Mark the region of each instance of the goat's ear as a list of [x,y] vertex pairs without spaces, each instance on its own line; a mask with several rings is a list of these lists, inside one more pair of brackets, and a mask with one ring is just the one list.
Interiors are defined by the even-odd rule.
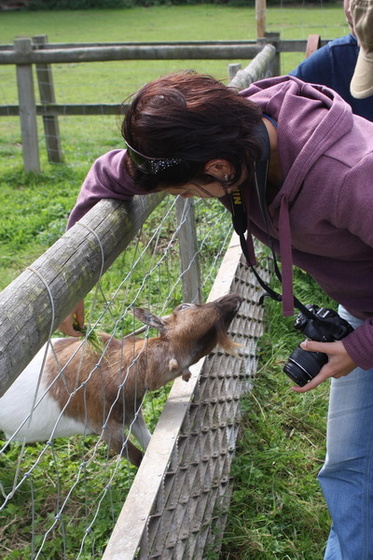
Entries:
[[157,329],[159,332],[163,332],[166,328],[166,324],[162,318],[156,316],[149,311],[139,308],[133,308],[133,313],[136,318],[142,322],[150,327]]

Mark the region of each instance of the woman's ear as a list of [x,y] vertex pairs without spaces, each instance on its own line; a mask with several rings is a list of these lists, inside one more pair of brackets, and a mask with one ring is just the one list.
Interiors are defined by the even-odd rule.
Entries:
[[220,180],[225,180],[226,176],[231,176],[234,171],[233,165],[227,160],[223,159],[214,159],[207,162],[204,166],[204,172]]

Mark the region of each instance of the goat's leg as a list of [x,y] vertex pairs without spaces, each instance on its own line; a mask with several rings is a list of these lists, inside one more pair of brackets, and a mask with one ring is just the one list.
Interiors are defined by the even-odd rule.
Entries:
[[145,422],[143,416],[141,408],[140,408],[133,422],[131,423],[130,428],[131,432],[140,444],[143,449],[145,450],[150,442],[151,434],[147,427]]
[[141,463],[143,457],[143,453],[129,440],[127,440],[121,451],[121,456],[124,457],[137,467],[139,467]]
[[109,430],[105,430],[103,437],[104,440],[110,448],[113,453],[117,455],[119,454],[128,460],[137,467],[140,465],[143,455],[143,453],[129,440],[129,436],[125,434],[123,428],[125,427],[121,424],[116,424],[114,427],[112,423]]

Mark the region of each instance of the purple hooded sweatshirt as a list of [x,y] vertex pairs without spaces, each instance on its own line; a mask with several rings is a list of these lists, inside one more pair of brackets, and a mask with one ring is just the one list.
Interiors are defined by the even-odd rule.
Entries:
[[[274,248],[281,256],[283,280],[284,314],[293,314],[292,263],[309,273],[328,295],[354,315],[366,321],[342,341],[352,360],[364,369],[373,368],[373,123],[353,114],[349,106],[338,94],[326,87],[308,84],[290,76],[265,79],[255,83],[241,93],[260,106],[262,111],[277,122],[278,146],[283,182],[280,191],[269,207],[270,233]],[[135,194],[145,194],[125,172],[123,161],[125,150],[114,150],[99,158],[88,173],[69,221],[69,227],[79,219],[101,198],[129,199]],[[254,192],[248,188],[245,195],[249,216],[248,231],[266,244],[268,237]],[[249,253],[252,253],[252,240],[248,234]]]

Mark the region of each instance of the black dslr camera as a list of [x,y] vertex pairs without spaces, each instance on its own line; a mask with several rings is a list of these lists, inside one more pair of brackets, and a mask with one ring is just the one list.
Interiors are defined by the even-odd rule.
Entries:
[[[306,305],[306,308],[313,314],[313,318],[307,317],[302,313],[299,313],[293,326],[299,330],[309,339],[321,342],[331,342],[341,340],[354,330],[351,325],[334,311],[327,308],[320,308],[315,305]],[[289,357],[288,361],[282,370],[297,384],[302,387],[304,386],[317,375],[324,364],[329,360],[325,353],[317,352],[310,352],[297,347]]]

